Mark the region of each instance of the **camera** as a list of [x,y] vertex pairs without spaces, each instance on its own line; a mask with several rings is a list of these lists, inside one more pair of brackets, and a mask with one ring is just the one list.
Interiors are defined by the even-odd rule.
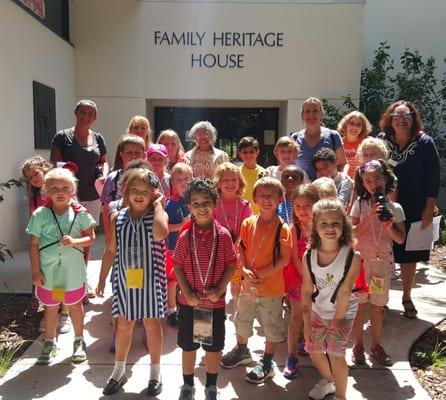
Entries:
[[384,195],[380,192],[376,192],[375,195],[375,199],[376,203],[379,203],[382,207],[378,215],[379,220],[382,221],[388,221],[392,219],[393,215],[392,211],[391,210],[390,205],[388,201]]

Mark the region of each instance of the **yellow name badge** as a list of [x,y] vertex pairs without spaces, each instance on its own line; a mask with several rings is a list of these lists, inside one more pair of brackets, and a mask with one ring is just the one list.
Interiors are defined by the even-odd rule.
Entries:
[[143,287],[143,278],[144,276],[142,267],[137,269],[127,269],[126,272],[126,280],[127,288],[132,289],[142,289]]
[[369,292],[370,294],[379,295],[384,294],[384,291],[385,279],[380,277],[372,276],[370,281],[369,288]]
[[52,291],[52,300],[54,301],[61,302],[65,302],[65,289],[61,288],[53,288]]

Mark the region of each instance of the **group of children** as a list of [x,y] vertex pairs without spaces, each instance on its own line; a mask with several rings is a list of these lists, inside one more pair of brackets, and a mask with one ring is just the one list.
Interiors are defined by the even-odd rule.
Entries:
[[[279,138],[274,150],[279,165],[265,169],[256,164],[260,146],[255,138],[243,137],[237,151],[244,165],[238,167],[228,162],[220,165],[214,173],[214,180],[192,177],[192,168],[184,161],[169,165],[167,148],[160,143],[147,146],[141,138],[126,134],[118,144],[114,171],[107,177],[101,197],[106,241],[97,290],[98,296],[103,296],[107,277],[111,269],[115,364],[103,393],[111,396],[126,383],[125,366],[136,321],[142,320],[151,361],[147,394],[155,396],[162,392],[161,359],[163,343],[162,320],[166,315],[170,325],[178,328],[178,346],[182,349],[183,378],[180,399],[187,400],[195,397],[194,376],[196,350],[202,347],[206,353],[206,399],[218,399],[217,380],[219,366],[230,368],[253,363],[247,340],[253,335],[253,320],[258,313],[266,341],[261,359],[246,373],[246,380],[257,385],[275,375],[273,358],[278,344],[287,339],[288,355],[283,373],[290,380],[297,376],[298,354],[310,356],[322,379],[308,394],[312,399],[321,399],[333,392],[338,399],[345,399],[348,372],[345,351],[353,330],[353,363],[364,364],[363,329],[367,303],[371,303],[372,347],[369,354],[382,365],[391,365],[393,361],[381,345],[383,310],[388,301],[389,285],[393,270],[392,241],[402,243],[405,239],[403,210],[387,197],[395,188],[395,178],[386,162],[386,148],[378,138],[364,138],[367,127],[362,114],[355,113],[347,117],[345,142],[356,142],[349,148],[348,163],[358,167],[338,172],[336,152],[325,147],[317,151],[310,160],[319,178],[311,183],[307,174],[295,164],[300,149],[295,140],[288,137]],[[36,296],[45,308],[45,342],[37,363],[49,364],[57,353],[56,332],[59,304],[68,306],[75,333],[72,361],[76,363],[88,359],[82,334],[84,312],[82,302],[86,289],[85,259],[83,249],[93,244],[95,221],[76,200],[76,180],[70,169],[53,167],[34,156],[23,164],[22,172],[28,183],[31,218],[26,231],[31,236],[30,257]],[[222,357],[225,340],[225,296],[228,284],[232,293],[237,345]],[[287,331],[283,319],[284,301],[291,309]],[[384,217],[383,205],[375,201],[378,193],[385,198],[389,206]],[[365,274],[364,285],[355,293],[358,277]]]

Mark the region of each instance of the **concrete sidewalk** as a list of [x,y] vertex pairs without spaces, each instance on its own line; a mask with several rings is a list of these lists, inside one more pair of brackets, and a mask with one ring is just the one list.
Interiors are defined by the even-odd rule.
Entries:
[[[114,358],[108,351],[112,331],[110,313],[110,299],[93,299],[90,305],[86,306],[85,337],[88,348],[88,362],[75,366],[70,363],[73,337],[73,332],[59,336],[58,343],[60,350],[55,362],[49,366],[34,365],[41,348],[39,341],[34,342],[24,355],[14,364],[4,378],[0,380],[0,398],[10,400],[41,399],[64,399],[81,398],[86,400],[104,398],[102,390],[113,368]],[[420,317],[414,320],[407,319],[402,315],[401,294],[401,281],[393,281],[389,304],[390,310],[385,320],[383,343],[395,362],[392,368],[380,367],[369,361],[366,367],[351,367],[348,382],[348,399],[358,399],[421,400],[430,398],[417,382],[411,370],[408,360],[408,355],[411,345],[426,329],[446,317],[446,276],[434,268],[419,263],[413,295]],[[222,399],[306,399],[309,391],[319,379],[308,357],[299,357],[300,365],[299,376],[290,382],[281,375],[287,354],[286,342],[279,346],[275,359],[278,365],[275,378],[259,386],[247,383],[244,378],[245,368],[220,371],[218,382]],[[134,341],[130,352],[126,373],[129,379],[123,391],[110,398],[117,399],[147,399],[146,390],[150,361],[141,339],[143,329],[138,325],[134,333]],[[165,336],[162,363],[164,389],[158,399],[177,399],[182,382],[181,361],[181,351],[176,345],[176,330],[165,325],[164,332]],[[16,253],[14,261],[2,266],[3,291],[27,292],[30,288],[30,275],[26,251]],[[100,235],[94,247],[88,269],[92,284],[96,284],[100,266],[103,239]],[[201,350],[197,356],[196,379],[196,400],[204,399],[205,371],[201,360],[204,354]],[[254,330],[256,335],[248,342],[254,357],[260,357],[264,344],[263,332],[257,322]],[[226,324],[227,333],[225,352],[230,350],[235,344],[235,334],[229,307],[229,317]],[[350,363],[350,351],[346,357]]]

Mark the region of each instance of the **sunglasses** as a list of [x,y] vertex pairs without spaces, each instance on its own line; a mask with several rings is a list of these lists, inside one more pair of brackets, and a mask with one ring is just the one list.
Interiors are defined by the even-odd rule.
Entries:
[[406,119],[410,119],[412,116],[412,114],[409,110],[408,112],[398,113],[392,113],[391,115],[393,119],[399,120]]

